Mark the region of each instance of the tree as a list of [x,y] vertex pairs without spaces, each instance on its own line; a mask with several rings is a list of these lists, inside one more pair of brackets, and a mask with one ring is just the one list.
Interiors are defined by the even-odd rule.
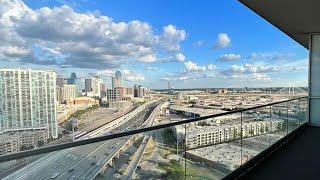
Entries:
[[44,145],[44,141],[42,140],[40,140],[37,142],[38,146],[39,147],[40,147]]

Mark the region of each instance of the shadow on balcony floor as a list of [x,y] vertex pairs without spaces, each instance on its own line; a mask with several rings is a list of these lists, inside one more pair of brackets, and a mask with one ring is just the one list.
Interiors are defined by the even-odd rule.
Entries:
[[243,177],[243,179],[269,179],[273,180],[278,179],[320,179],[320,128],[312,127],[306,127],[302,132],[289,142],[262,162],[256,167]]

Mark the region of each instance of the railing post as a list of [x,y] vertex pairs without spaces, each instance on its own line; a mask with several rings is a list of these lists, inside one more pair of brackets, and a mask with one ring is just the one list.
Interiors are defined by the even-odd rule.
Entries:
[[[270,119],[269,125],[269,129],[268,127],[269,133],[270,134],[272,133],[272,105],[270,105],[270,116],[269,121]],[[271,136],[269,134],[269,139],[268,137],[269,141],[269,147],[271,144],[271,138],[270,140]]]
[[240,156],[241,167],[243,164],[242,157],[244,156],[242,155],[243,151],[242,149],[243,147],[242,148],[243,143],[242,145],[243,141],[242,143],[243,137],[243,132],[242,128],[243,130],[242,123],[242,118],[243,114],[241,110],[240,115],[240,130],[241,134],[240,139],[240,145],[241,149],[240,147],[241,151],[240,154],[241,158]]
[[289,133],[288,128],[289,130],[289,100],[287,103],[287,124],[286,122],[287,126],[287,135]]
[[187,172],[186,174],[187,170],[187,169],[186,165],[187,167],[186,163],[187,159],[185,158],[187,158],[187,154],[185,153],[187,153],[187,149],[186,136],[187,136],[186,129],[186,123],[184,124],[185,132],[185,141],[184,146],[185,144],[185,151],[184,155],[185,165],[184,163],[185,167],[185,179],[187,179],[186,176]]
[[301,109],[300,104],[300,99],[298,99],[298,114],[299,112],[298,118],[298,122],[299,128],[301,124],[300,123],[301,116],[300,107]]

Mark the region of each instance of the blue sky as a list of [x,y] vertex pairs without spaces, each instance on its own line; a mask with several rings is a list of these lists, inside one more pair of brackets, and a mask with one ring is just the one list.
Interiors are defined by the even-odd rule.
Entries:
[[307,50],[292,40],[284,34],[248,9],[236,0],[214,1],[205,0],[201,1],[138,0],[74,1],[69,0],[19,1],[10,1],[4,0],[0,14],[0,29],[7,33],[11,37],[0,42],[0,62],[2,66],[44,69],[55,69],[58,73],[66,75],[73,71],[83,78],[89,76],[88,72],[101,74],[109,85],[111,74],[118,69],[122,71],[127,85],[138,83],[150,88],[165,88],[170,80],[175,88],[246,87],[257,87],[288,86],[292,83],[296,86],[307,86]]

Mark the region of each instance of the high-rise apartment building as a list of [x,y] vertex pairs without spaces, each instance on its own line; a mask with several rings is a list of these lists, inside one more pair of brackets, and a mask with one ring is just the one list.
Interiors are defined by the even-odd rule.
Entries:
[[122,99],[121,92],[122,91],[118,88],[114,89],[107,89],[107,94],[106,92],[107,98],[107,99],[109,102],[112,101],[121,101]]
[[123,87],[122,76],[120,71],[116,71],[115,74],[114,78],[113,76],[112,79],[112,89],[119,87]]
[[78,96],[77,87],[76,85],[64,85],[62,89],[62,98],[63,100],[61,101],[68,102],[74,98]]
[[95,97],[99,97],[101,96],[100,92],[101,88],[101,82],[102,82],[100,78],[101,77],[94,75],[96,76],[94,76],[90,79],[85,79],[85,90],[87,94],[87,96]]
[[58,103],[62,103],[63,101],[63,90],[62,92],[63,87],[56,86],[56,99]]
[[130,87],[131,88],[124,88],[124,95],[122,96],[127,97],[133,97],[134,95],[134,89]]
[[92,90],[92,79],[85,79],[85,92],[91,92]]
[[58,75],[56,79],[56,86],[61,87],[65,84],[65,80],[62,75]]
[[134,97],[139,97],[139,88],[137,84],[135,84],[133,88]]
[[52,71],[43,71],[27,69],[0,69],[0,131],[14,131],[19,130],[42,129],[48,129],[48,137],[58,138],[58,131],[56,113],[56,73]]
[[106,93],[107,87],[105,83],[101,83],[100,86],[100,97],[106,97]]
[[93,76],[92,79],[92,95],[96,97],[100,97],[101,81],[100,77],[98,76]]

